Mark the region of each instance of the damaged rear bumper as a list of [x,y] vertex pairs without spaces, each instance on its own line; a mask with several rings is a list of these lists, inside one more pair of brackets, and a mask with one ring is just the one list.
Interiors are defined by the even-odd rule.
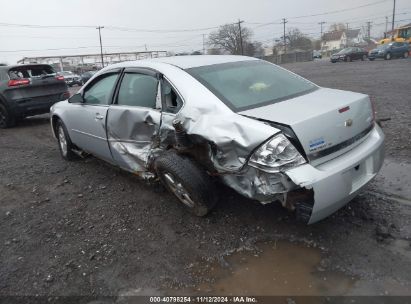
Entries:
[[308,223],[312,224],[330,215],[345,205],[369,182],[374,178],[379,171],[382,165],[384,157],[384,136],[379,126],[376,125],[364,142],[348,152],[336,158],[318,166],[314,167],[309,164],[303,165],[285,172],[287,175],[295,184],[308,189],[313,189],[314,195],[314,203],[311,216]]
[[340,156],[315,167],[310,164],[305,164],[281,173],[266,173],[249,166],[241,175],[226,175],[222,177],[226,184],[244,196],[257,200],[264,204],[279,200],[287,209],[296,210],[308,224],[314,223],[330,215],[352,200],[357,193],[362,188],[376,176],[382,165],[384,157],[384,136],[379,126],[376,125],[363,142],[351,150]]

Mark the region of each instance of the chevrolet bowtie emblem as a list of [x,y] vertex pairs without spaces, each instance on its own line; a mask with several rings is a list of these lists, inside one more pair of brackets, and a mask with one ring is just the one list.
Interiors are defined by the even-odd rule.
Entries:
[[347,119],[349,120],[346,120],[344,124],[346,128],[347,127],[351,127],[353,123],[353,120],[351,119]]

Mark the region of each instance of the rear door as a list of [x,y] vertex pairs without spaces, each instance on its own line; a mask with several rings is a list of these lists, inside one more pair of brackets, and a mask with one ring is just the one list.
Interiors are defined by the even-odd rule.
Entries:
[[394,56],[399,57],[403,55],[404,51],[403,43],[399,42],[394,42],[392,46],[392,51],[394,55]]
[[116,85],[120,74],[120,69],[109,71],[99,76],[86,86],[81,94],[83,94],[84,103],[72,103],[70,110],[70,117],[64,121],[70,130],[70,135],[72,142],[82,149],[96,156],[109,162],[113,162],[107,140],[106,127],[106,122],[108,109],[113,97]]
[[155,139],[158,134],[161,120],[161,95],[159,92],[159,81],[156,73],[150,70],[135,68],[130,68],[125,70],[116,96],[114,104],[110,106],[107,121],[107,131],[109,143],[114,160],[118,166],[135,173],[147,171],[147,163],[152,148],[156,143]]

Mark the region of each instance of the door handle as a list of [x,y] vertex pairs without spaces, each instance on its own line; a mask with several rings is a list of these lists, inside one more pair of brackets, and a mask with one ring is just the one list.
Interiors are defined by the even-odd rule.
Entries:
[[96,113],[95,119],[98,120],[103,120],[104,118],[104,116],[99,113]]

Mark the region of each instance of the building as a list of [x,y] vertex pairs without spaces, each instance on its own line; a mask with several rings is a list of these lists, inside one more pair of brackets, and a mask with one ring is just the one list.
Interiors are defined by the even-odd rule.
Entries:
[[347,43],[347,37],[344,30],[337,30],[339,31],[334,31],[326,33],[324,33],[322,37],[321,50],[326,51],[328,51],[337,50],[345,47]]
[[[80,55],[76,55],[31,57],[25,57],[18,61],[19,64],[39,63],[48,64],[58,68],[57,69],[61,71],[66,70],[77,71],[98,69],[102,67],[101,58],[101,54],[82,54]],[[151,58],[163,57],[167,56],[167,51],[145,51],[143,52],[129,52],[107,53],[103,54],[104,65],[106,66],[112,64],[125,61],[130,61]]]
[[367,43],[364,38],[364,36],[361,30],[362,29],[349,29],[345,31],[347,40],[347,46],[362,46],[367,44]]
[[354,46],[362,46],[367,44],[362,33],[361,29],[350,29],[346,30],[341,30],[325,33],[322,37],[321,49],[324,51],[328,51],[337,50],[347,47]]

